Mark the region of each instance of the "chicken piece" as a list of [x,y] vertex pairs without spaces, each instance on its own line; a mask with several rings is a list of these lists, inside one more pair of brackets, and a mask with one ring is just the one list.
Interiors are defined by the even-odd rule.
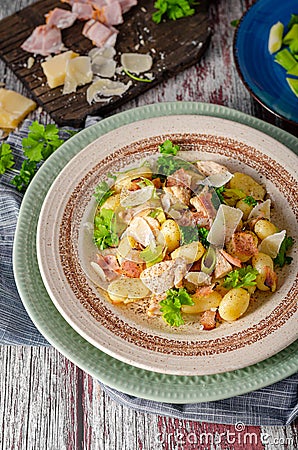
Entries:
[[140,278],[145,286],[149,289],[155,294],[161,294],[174,287],[175,285],[178,286],[183,278],[187,272],[187,267],[185,262],[181,258],[177,258],[176,260],[163,261],[152,266],[146,269],[141,273]]
[[216,262],[214,271],[214,275],[215,279],[219,279],[224,277],[225,276],[230,272],[233,270],[232,266],[221,253],[220,251],[216,250]]
[[167,193],[175,197],[185,205],[189,205],[191,196],[191,192],[189,188],[184,187],[180,186],[172,186],[170,187],[164,187],[163,191],[164,190]]
[[50,25],[51,26],[55,26],[60,29],[63,29],[71,27],[77,18],[78,17],[76,13],[60,8],[55,8],[45,15],[46,19],[46,24]]
[[228,169],[224,166],[220,164],[213,161],[197,161],[196,164],[200,172],[206,176],[214,175],[215,174],[228,172]]
[[215,311],[211,310],[208,310],[204,312],[200,318],[200,323],[203,327],[204,330],[210,330],[216,328],[216,323],[217,313],[216,309]]
[[229,253],[237,258],[242,262],[246,262],[253,256],[259,252],[257,247],[258,243],[258,238],[252,232],[248,232],[244,231],[245,232],[237,232],[232,235],[232,239],[228,242],[226,247],[228,252]]
[[92,19],[85,23],[82,33],[83,35],[92,41],[93,45],[99,47],[110,46],[114,46],[115,44],[118,32],[115,28],[111,27],[106,27],[108,26]]
[[80,20],[89,20],[93,18],[93,9],[91,5],[87,3],[83,3],[82,1],[78,2],[73,3],[72,8],[72,12],[76,14],[77,14],[77,18]]
[[46,24],[37,27],[33,30],[32,34],[27,38],[21,46],[22,49],[30,53],[38,54],[44,56],[48,56],[53,53],[55,54],[60,53],[62,46],[62,37],[60,29],[55,26]]
[[181,168],[168,177],[167,180],[166,186],[169,187],[176,186],[180,186],[188,188],[192,187],[191,186],[192,179],[191,175],[186,172],[183,168]]
[[196,210],[204,216],[208,218],[209,219],[209,223],[211,224],[216,216],[217,212],[212,202],[212,194],[213,193],[209,192],[208,187],[204,187],[204,188],[200,193],[200,194],[194,197],[190,200],[190,204],[195,207]]

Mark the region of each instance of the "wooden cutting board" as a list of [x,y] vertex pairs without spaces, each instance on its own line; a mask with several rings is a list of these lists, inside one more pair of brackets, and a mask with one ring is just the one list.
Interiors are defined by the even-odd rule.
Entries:
[[[55,7],[69,9],[69,6],[57,0],[41,0],[0,21],[0,56],[22,82],[31,93],[32,98],[43,108],[47,111],[58,125],[81,126],[88,114],[98,114],[104,116],[126,102],[197,62],[207,47],[211,34],[208,15],[208,0],[203,0],[195,7],[196,11],[195,15],[175,21],[165,21],[157,25],[152,21],[151,17],[154,10],[154,1],[139,0],[138,5],[134,7],[124,15],[124,23],[116,27],[119,31],[116,46],[117,54],[114,58],[119,62],[121,53],[128,52],[149,53],[153,58],[153,65],[151,71],[155,78],[149,83],[133,81],[128,91],[121,96],[114,96],[111,101],[89,105],[86,100],[86,94],[87,86],[80,87],[75,94],[62,95],[62,88],[49,89],[40,64],[45,58],[37,55],[32,69],[27,69],[27,62],[30,55],[19,47],[31,33],[35,27],[45,23],[45,14]],[[77,21],[72,27],[62,31],[62,38],[66,47],[75,51],[82,55],[87,53],[93,46],[91,42],[81,34],[84,23]],[[116,78],[126,83],[131,79],[124,74]]]

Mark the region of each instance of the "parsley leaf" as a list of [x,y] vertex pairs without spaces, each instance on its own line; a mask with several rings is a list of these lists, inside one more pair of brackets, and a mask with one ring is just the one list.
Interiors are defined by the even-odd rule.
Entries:
[[255,206],[259,203],[251,196],[248,196],[243,199],[243,200],[247,205],[251,206]]
[[107,182],[103,181],[97,186],[96,187],[93,194],[99,206],[102,206],[107,199],[114,194],[114,190],[110,189],[110,187]]
[[181,241],[181,245],[185,245],[190,243],[194,241],[198,241],[199,239],[199,235],[198,228],[194,226],[181,226],[180,224],[179,229],[180,227]]
[[163,144],[161,144],[158,148],[160,152],[160,153],[167,154],[171,154],[175,156],[176,156],[179,150],[180,150],[180,146],[179,145],[175,145],[168,139],[166,140],[165,140]]
[[119,241],[118,235],[113,231],[113,220],[115,215],[113,210],[107,209],[102,208],[99,214],[96,215],[94,219],[94,233],[93,238],[94,242],[100,250],[104,250],[105,248],[117,246]]
[[253,266],[248,265],[248,266],[240,269],[236,269],[232,271],[225,277],[223,285],[227,289],[243,287],[247,287],[256,285],[256,281],[255,281],[258,274],[258,271],[255,269],[251,267]]
[[293,258],[286,255],[286,252],[292,247],[294,243],[294,239],[293,238],[289,236],[285,236],[285,237],[282,242],[280,248],[278,255],[274,259],[274,264],[280,267],[283,267],[286,263],[287,265],[291,263]]
[[234,206],[235,202],[246,197],[247,197],[244,192],[240,189],[236,189],[226,188],[223,186],[214,189],[221,202],[222,203],[232,206]]
[[169,19],[174,20],[184,17],[190,16],[194,14],[195,10],[191,6],[196,2],[185,0],[158,0],[154,2],[154,6],[157,11],[152,14],[152,18],[155,23],[160,23],[165,14]]
[[10,168],[15,164],[11,149],[9,144],[6,143],[2,143],[0,146],[0,174],[3,174],[6,170]]
[[176,171],[182,168],[188,169],[192,166],[188,162],[173,156],[171,155],[165,154],[163,155],[157,159],[157,171],[158,175],[160,175],[164,177],[167,177],[172,174]]
[[38,163],[34,161],[30,161],[27,159],[23,161],[19,174],[14,177],[11,182],[12,184],[16,186],[17,190],[21,192],[25,190],[28,186],[34,176],[36,172],[38,167],[37,166]]
[[208,229],[204,227],[200,227],[199,229],[198,227],[199,240],[203,245],[206,248],[208,248],[210,244],[207,240],[208,234],[209,234],[209,230]]
[[24,154],[28,157],[29,161],[34,161],[38,162],[47,159],[64,141],[59,138],[59,129],[53,124],[49,124],[45,126],[34,121],[29,128],[28,138],[23,138],[22,142]]
[[184,324],[184,321],[181,314],[181,309],[182,305],[193,305],[194,303],[191,297],[188,293],[183,287],[178,289],[171,289],[166,292],[167,295],[165,299],[160,302],[162,317],[166,323],[172,326],[176,326],[177,327]]

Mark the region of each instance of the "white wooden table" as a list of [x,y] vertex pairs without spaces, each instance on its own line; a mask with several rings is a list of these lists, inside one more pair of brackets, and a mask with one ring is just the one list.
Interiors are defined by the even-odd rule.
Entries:
[[[0,448],[7,450],[18,449],[39,450],[106,449],[117,450],[200,449],[207,448],[219,450],[228,449],[240,450],[279,449],[298,449],[298,422],[287,427],[245,427],[243,433],[250,433],[257,436],[252,441],[229,443],[223,434],[220,443],[216,444],[216,436],[227,431],[234,431],[234,425],[210,424],[174,419],[139,413],[117,404],[101,391],[97,381],[74,365],[53,348],[0,346]],[[151,103],[180,100],[218,103],[264,119],[294,133],[287,125],[275,119],[253,101],[241,82],[235,68],[232,52],[232,44],[234,31],[229,22],[239,18],[248,6],[252,4],[252,0],[220,0],[211,2],[210,11],[214,33],[208,50],[200,62],[196,65],[148,92],[144,95],[124,106],[122,110]],[[7,67],[0,61],[0,82],[4,82],[7,87],[26,94],[26,90]],[[0,18],[7,16],[33,2],[32,0],[0,0]],[[195,444],[194,435],[199,436],[202,432],[209,433],[214,437],[214,444]],[[44,123],[49,119],[44,112],[37,110],[30,116],[34,119],[42,119]],[[262,444],[261,433],[266,433],[270,437]]]

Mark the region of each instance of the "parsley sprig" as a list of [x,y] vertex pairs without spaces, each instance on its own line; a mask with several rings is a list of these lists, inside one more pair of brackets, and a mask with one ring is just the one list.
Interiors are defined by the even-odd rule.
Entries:
[[243,287],[247,287],[256,285],[256,278],[258,274],[258,271],[251,266],[249,265],[246,267],[244,267],[240,269],[236,269],[232,271],[225,277],[224,281],[223,286],[228,289]]
[[166,292],[166,299],[162,300],[160,303],[162,315],[163,320],[170,325],[178,327],[184,324],[184,321],[181,314],[181,309],[182,305],[193,305],[194,303],[191,297],[188,293],[183,287],[178,289],[171,289]]
[[[25,191],[38,169],[42,162],[48,158],[57,148],[61,146],[65,139],[61,139],[59,135],[60,130],[53,124],[49,124],[45,126],[36,121],[35,120],[29,128],[29,132],[27,137],[22,139],[22,147],[24,155],[28,158],[24,160],[19,173],[17,170],[11,169],[14,164],[14,160],[11,149],[9,144],[3,143],[0,147],[0,174],[2,174],[8,169],[10,169],[18,174],[12,179],[11,183],[14,184],[19,191]],[[77,132],[72,130],[62,130],[70,137],[72,136]]]
[[209,230],[204,227],[192,226],[184,226],[180,225],[179,228],[180,228],[181,240],[181,245],[185,245],[190,243],[194,241],[200,241],[206,248],[210,245],[208,241],[207,242],[207,238],[209,231]]
[[94,196],[99,206],[102,206],[107,199],[114,194],[114,190],[112,189],[110,189],[110,187],[106,181],[104,181],[97,185],[94,191]]
[[114,211],[109,209],[101,208],[99,214],[96,215],[94,219],[94,242],[100,250],[104,250],[106,248],[111,247],[115,247],[119,244],[119,239],[113,228],[113,222],[115,215]]
[[165,140],[158,148],[162,155],[157,160],[157,171],[158,175],[162,178],[168,177],[176,171],[182,168],[190,169],[194,167],[187,161],[183,160],[176,156],[181,146],[173,144],[171,140]]
[[171,20],[175,20],[181,18],[194,15],[195,11],[192,7],[197,2],[190,0],[157,0],[154,4],[154,8],[158,10],[152,14],[152,18],[155,23],[159,24],[164,17],[165,16]]
[[15,163],[10,145],[6,143],[2,143],[0,146],[0,174],[2,174],[8,169],[12,167]]
[[289,256],[286,255],[286,252],[292,247],[294,243],[294,239],[290,236],[285,236],[285,237],[282,242],[280,247],[279,252],[276,258],[274,258],[274,264],[277,266],[282,267],[287,264],[287,265],[291,263],[293,258]]

